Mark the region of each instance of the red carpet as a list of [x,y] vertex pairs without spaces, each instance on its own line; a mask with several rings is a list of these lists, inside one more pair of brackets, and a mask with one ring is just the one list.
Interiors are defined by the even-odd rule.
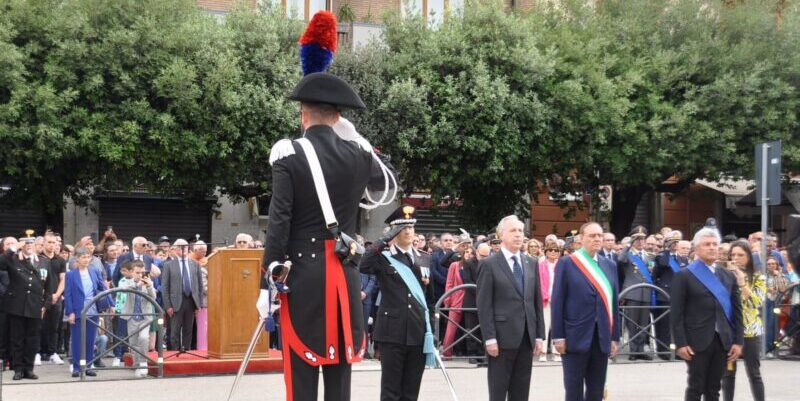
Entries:
[[[208,351],[190,351],[193,355],[185,353],[175,357],[176,351],[165,351],[164,356],[164,376],[201,375],[236,374],[241,364],[241,359],[205,359]],[[282,372],[283,367],[281,351],[270,349],[268,357],[264,355],[253,355],[248,364],[246,373],[263,373]],[[151,363],[149,371],[150,376],[156,376],[159,370]],[[126,354],[125,361],[126,366],[132,366],[132,358]],[[157,360],[157,353],[151,352],[148,356]]]

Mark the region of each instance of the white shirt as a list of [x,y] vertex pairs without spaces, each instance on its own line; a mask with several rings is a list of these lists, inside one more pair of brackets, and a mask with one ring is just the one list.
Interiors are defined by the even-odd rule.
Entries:
[[522,267],[522,261],[521,256],[519,251],[515,254],[508,250],[504,247],[501,247],[501,251],[507,262],[509,267],[512,271],[513,274],[513,269],[514,261],[511,257],[516,257],[516,260],[518,264]]
[[136,260],[143,261],[143,255],[139,255],[134,252],[132,252],[133,259]]
[[191,274],[189,268],[189,263],[187,259],[185,258],[181,258],[183,259],[176,259],[178,262],[181,273],[182,279],[183,277],[183,267],[185,264],[186,268],[186,273],[189,279],[190,284],[191,282]]
[[415,256],[412,250],[412,249],[411,245],[408,249],[404,249],[399,246],[399,245],[396,244],[394,245],[397,251],[400,252],[407,254],[410,258],[413,265],[415,262]]

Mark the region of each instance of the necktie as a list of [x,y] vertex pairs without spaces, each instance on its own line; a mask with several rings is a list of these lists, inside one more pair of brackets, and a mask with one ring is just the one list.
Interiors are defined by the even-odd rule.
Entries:
[[513,264],[512,271],[516,281],[515,283],[520,294],[524,294],[523,274],[522,269],[519,263],[516,255],[511,257]]
[[142,308],[141,297],[138,295],[134,295],[134,306],[133,310],[134,316],[132,316],[132,319],[136,321],[140,321],[144,319],[144,316],[142,316]]
[[182,271],[183,292],[184,296],[189,297],[192,293],[190,280],[189,275],[187,268],[185,259],[181,259]]

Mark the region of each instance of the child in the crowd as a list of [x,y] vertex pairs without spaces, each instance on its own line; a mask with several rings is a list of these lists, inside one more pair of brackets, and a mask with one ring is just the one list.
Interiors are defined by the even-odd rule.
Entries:
[[[120,318],[127,321],[127,333],[131,336],[130,341],[132,354],[135,366],[140,367],[135,372],[135,377],[144,377],[148,374],[147,361],[144,355],[148,352],[149,334],[150,325],[153,320],[152,314],[154,310],[153,305],[142,296],[128,292],[122,305]],[[144,270],[144,263],[140,261],[130,261],[132,269],[131,276],[120,279],[119,288],[126,289],[133,289],[138,292],[145,293],[155,300],[156,292],[152,280]]]
[[[128,334],[126,321],[117,316],[114,323],[114,333],[117,338],[126,338]],[[113,367],[117,367],[121,366],[121,361],[125,352],[127,351],[127,347],[123,344],[113,349],[114,357],[112,364]],[[119,280],[131,279],[133,274],[132,261],[128,261],[119,266],[120,273],[123,277]],[[122,313],[122,309],[127,297],[127,293],[121,292],[116,293],[115,310],[116,313]]]

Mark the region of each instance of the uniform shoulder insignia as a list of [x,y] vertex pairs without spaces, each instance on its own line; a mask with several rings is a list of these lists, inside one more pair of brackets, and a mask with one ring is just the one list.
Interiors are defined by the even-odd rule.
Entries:
[[346,141],[354,142],[366,152],[372,152],[372,147],[366,139],[357,132],[354,126],[350,121],[343,117],[340,117],[338,121],[332,127],[337,136]]
[[275,143],[271,149],[269,160],[270,165],[273,165],[276,161],[295,154],[295,151],[293,145],[292,140],[288,139],[282,139]]

